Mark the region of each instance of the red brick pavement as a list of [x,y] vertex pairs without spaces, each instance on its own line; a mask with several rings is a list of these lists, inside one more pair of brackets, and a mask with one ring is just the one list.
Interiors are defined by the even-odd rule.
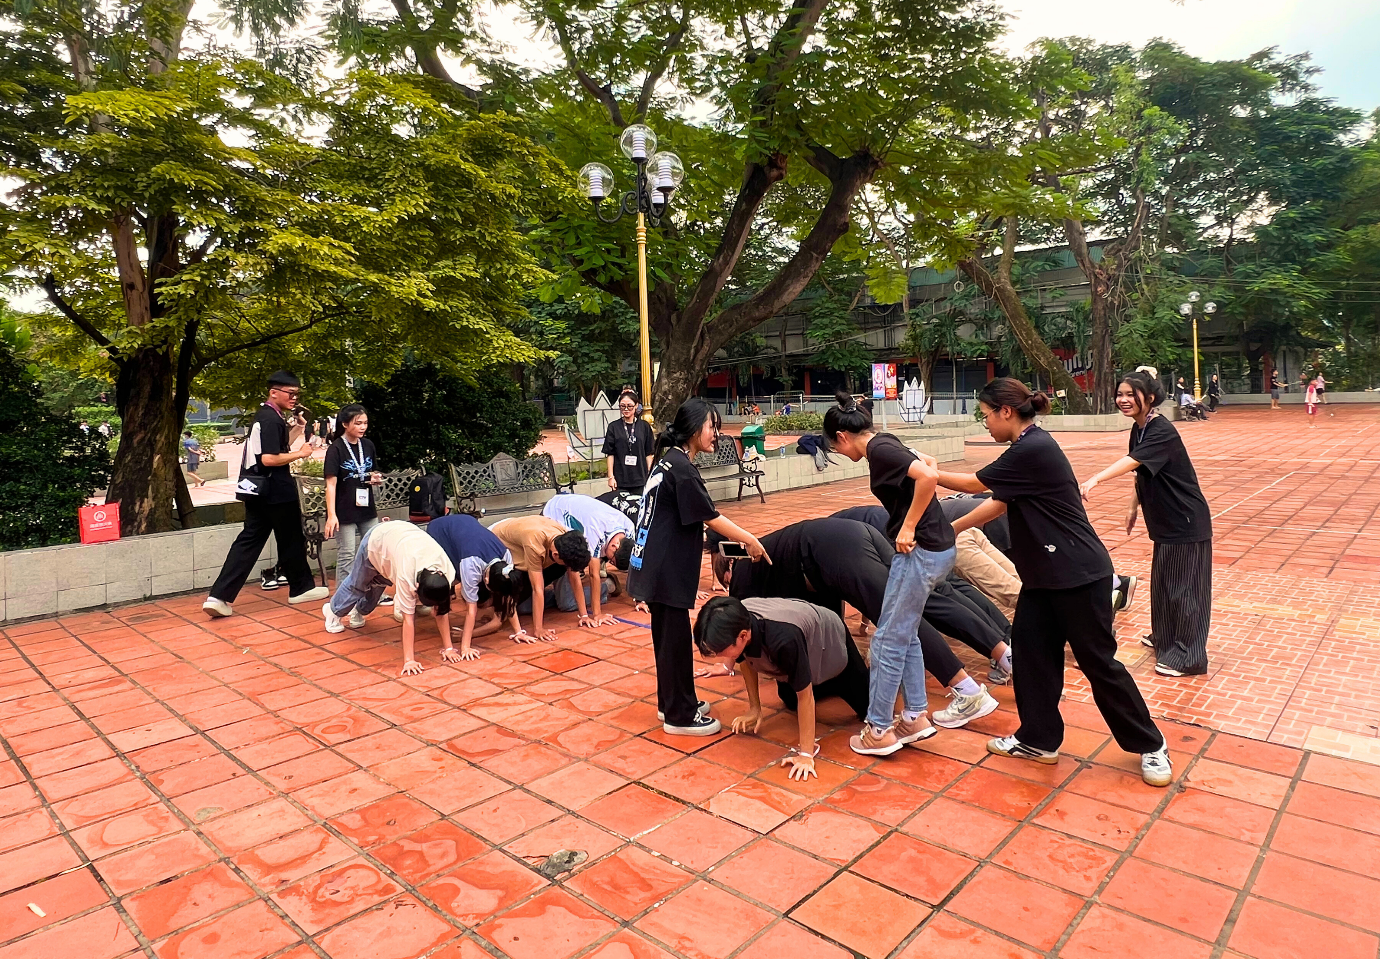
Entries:
[[[1377,708],[1373,590],[1363,578],[1375,534],[1376,415],[1344,408],[1309,435],[1294,413],[1234,412],[1184,428],[1219,520],[1215,672],[1208,679],[1166,681],[1135,669],[1155,708],[1205,725],[1162,722],[1176,762],[1176,784],[1166,791],[1143,786],[1070,673],[1064,758],[1051,768],[988,757],[982,740],[1014,728],[1010,688],[996,689],[1001,711],[885,760],[863,760],[845,747],[856,722],[836,700],[820,705],[820,780],[791,784],[777,764],[793,734],[794,718],[776,712],[761,735],[681,741],[658,730],[647,632],[621,600],[614,609],[631,622],[591,634],[559,616],[557,643],[529,648],[489,641],[477,663],[440,665],[428,625],[419,629],[426,673],[397,679],[398,627],[378,615],[360,633],[325,635],[318,616],[249,587],[229,620],[206,621],[192,596],[6,628],[0,661],[0,959],[59,956],[248,959],[391,959],[743,957],[1228,956],[1258,958],[1378,956],[1380,931],[1380,767],[1225,734],[1228,727],[1289,739],[1303,723],[1358,729]],[[841,486],[770,496],[768,506],[728,508],[759,529],[863,500],[862,490]],[[1101,489],[1093,515],[1123,569],[1145,568],[1145,539],[1112,535],[1118,491]],[[1080,476],[1117,454],[1125,437],[1064,436]],[[699,687],[725,718],[742,709],[740,681],[722,676]],[[589,859],[554,881],[534,868],[561,848],[585,850]],[[1316,528],[1335,538],[1324,552],[1275,535]],[[1142,626],[1143,607],[1123,617],[1123,641]],[[1228,553],[1253,535],[1269,549]],[[1272,449],[1286,422],[1293,450]],[[995,451],[974,448],[973,465]]]

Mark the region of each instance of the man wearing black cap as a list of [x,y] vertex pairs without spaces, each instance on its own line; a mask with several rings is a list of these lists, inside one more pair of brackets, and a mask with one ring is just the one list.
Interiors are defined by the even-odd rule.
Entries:
[[214,618],[232,615],[232,603],[251,574],[270,533],[276,538],[279,568],[289,579],[289,602],[295,605],[325,598],[330,592],[325,586],[317,587],[306,554],[298,496],[289,464],[312,456],[310,445],[302,441],[303,421],[292,412],[300,393],[300,380],[290,372],[278,371],[270,376],[268,397],[256,414],[242,454],[236,497],[245,503],[245,526],[232,544],[219,575],[202,609]]

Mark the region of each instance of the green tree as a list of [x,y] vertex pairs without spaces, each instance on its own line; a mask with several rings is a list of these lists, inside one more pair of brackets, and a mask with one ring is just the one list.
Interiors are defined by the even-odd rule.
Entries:
[[[0,268],[42,287],[55,310],[54,328],[104,351],[124,426],[109,488],[128,534],[168,529],[175,494],[188,517],[190,502],[172,451],[192,393],[227,405],[246,405],[262,393],[264,374],[281,365],[304,374],[310,398],[340,398],[350,373],[387,374],[408,346],[469,377],[491,363],[531,361],[540,355],[510,333],[526,293],[544,279],[520,228],[570,197],[570,175],[510,117],[456,112],[452,92],[415,77],[387,78],[360,71],[330,83],[301,61],[239,59],[188,32],[189,0],[124,7],[116,18],[89,2],[0,5],[0,92],[9,102],[0,130],[0,172],[22,183],[0,210]],[[236,22],[267,38],[298,6],[231,9]]]
[[515,331],[535,347],[545,352],[549,358],[536,362],[530,368],[545,386],[544,392],[548,392],[553,379],[561,379],[568,389],[592,401],[595,393],[603,389],[616,389],[624,383],[623,367],[626,361],[637,357],[639,346],[639,326],[637,316],[630,307],[620,301],[612,301],[596,313],[586,312],[574,303],[560,300],[550,303],[536,303],[529,306],[529,316],[516,321]]
[[526,456],[538,442],[544,418],[537,405],[524,401],[515,381],[504,368],[490,366],[471,381],[445,372],[437,365],[408,360],[383,383],[365,382],[358,391],[358,399],[370,412],[370,435],[377,447],[381,465],[390,471],[420,466],[445,475],[446,463],[484,462],[501,452],[520,458]]
[[73,541],[78,535],[77,511],[105,481],[110,464],[104,441],[95,431],[83,434],[76,418],[54,412],[42,403],[41,393],[27,365],[16,357],[10,344],[19,338],[0,335],[0,550],[32,548]]

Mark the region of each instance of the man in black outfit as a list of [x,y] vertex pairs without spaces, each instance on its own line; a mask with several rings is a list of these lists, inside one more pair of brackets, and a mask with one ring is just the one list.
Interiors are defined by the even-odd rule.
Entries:
[[251,574],[270,533],[276,538],[279,570],[288,578],[291,605],[323,599],[330,594],[326,586],[317,586],[308,561],[295,482],[289,464],[312,456],[311,445],[301,440],[304,424],[291,412],[300,394],[300,380],[289,372],[279,371],[270,376],[268,397],[255,415],[241,463],[236,497],[245,503],[245,524],[230,548],[221,571],[202,609],[213,617],[232,616],[232,603]]

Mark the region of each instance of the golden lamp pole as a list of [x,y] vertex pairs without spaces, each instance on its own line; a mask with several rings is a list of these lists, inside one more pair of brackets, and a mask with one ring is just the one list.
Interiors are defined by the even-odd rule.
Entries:
[[646,246],[648,219],[654,226],[659,225],[668,208],[671,195],[684,179],[684,169],[680,158],[672,152],[656,152],[657,136],[647,125],[636,124],[626,128],[620,137],[619,148],[636,167],[635,188],[623,194],[613,215],[606,218],[601,204],[614,193],[613,173],[607,166],[599,163],[587,163],[578,174],[587,197],[593,202],[598,219],[605,223],[615,223],[625,215],[637,214],[637,228],[641,383],[645,422],[654,423],[651,405],[652,375],[650,349]]
[[[1199,311],[1197,305],[1202,295],[1197,291],[1193,291],[1188,294],[1188,301],[1181,304],[1179,308],[1182,316],[1191,317],[1193,342],[1194,376],[1193,395],[1195,402],[1200,402],[1202,397],[1200,382],[1200,362],[1198,328]],[[1209,301],[1202,308],[1202,313],[1205,322],[1208,315],[1215,314],[1217,307],[1214,302]]]

